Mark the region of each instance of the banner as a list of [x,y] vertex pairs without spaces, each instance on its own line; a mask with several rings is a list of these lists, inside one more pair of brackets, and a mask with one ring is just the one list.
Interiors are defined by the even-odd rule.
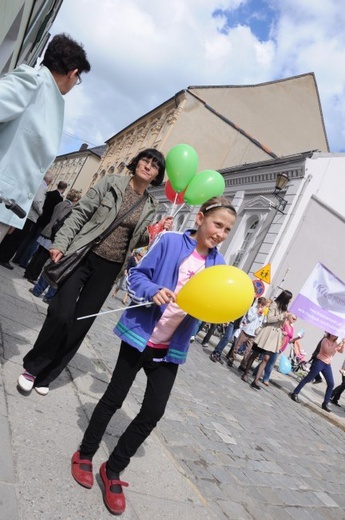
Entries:
[[326,332],[336,335],[341,338],[345,337],[345,284],[328,269],[323,264],[318,263],[314,269],[294,301],[289,308],[289,312],[294,313],[302,319]]

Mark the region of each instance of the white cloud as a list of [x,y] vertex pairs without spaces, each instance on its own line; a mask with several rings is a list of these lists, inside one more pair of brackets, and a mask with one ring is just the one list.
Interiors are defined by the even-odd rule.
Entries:
[[[220,2],[216,0],[173,0],[169,3],[158,0],[131,0],[124,2],[120,0],[65,0],[51,33],[66,32],[84,45],[92,66],[91,72],[83,77],[83,84],[66,96],[66,130],[95,144],[100,144],[136,119],[189,85],[253,84],[314,71],[317,79],[331,150],[338,151],[345,148],[344,143],[345,110],[344,101],[345,70],[343,60],[345,16],[341,0],[230,0]],[[225,24],[231,20],[224,16],[212,17],[215,10],[227,10],[227,14],[239,7],[252,10],[252,17],[244,17],[224,31]],[[249,25],[252,21],[269,18],[267,32],[269,40],[258,39]],[[68,152],[77,149],[82,142],[70,142]],[[66,138],[63,151],[67,151]]]

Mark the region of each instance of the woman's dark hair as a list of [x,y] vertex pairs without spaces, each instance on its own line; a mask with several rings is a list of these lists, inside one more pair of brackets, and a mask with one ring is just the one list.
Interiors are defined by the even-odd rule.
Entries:
[[282,311],[286,311],[288,307],[289,302],[291,301],[292,297],[293,296],[291,292],[287,290],[283,290],[280,294],[275,300],[279,309]]
[[129,170],[134,174],[138,163],[140,159],[145,158],[152,159],[153,163],[157,165],[159,169],[158,175],[155,178],[151,183],[152,186],[158,186],[162,184],[164,178],[165,168],[165,159],[162,153],[155,149],[145,149],[132,159],[127,166],[128,171]]
[[91,67],[86,54],[81,44],[79,44],[71,38],[65,34],[60,34],[53,37],[45,52],[42,64],[48,68],[52,72],[59,74],[65,75],[74,70],[77,69],[79,74],[90,71]]
[[208,200],[201,206],[199,211],[200,211],[205,214],[205,213],[209,214],[218,209],[222,208],[227,209],[236,216],[237,214],[235,209],[227,198],[223,196],[219,196],[217,197],[213,197]]

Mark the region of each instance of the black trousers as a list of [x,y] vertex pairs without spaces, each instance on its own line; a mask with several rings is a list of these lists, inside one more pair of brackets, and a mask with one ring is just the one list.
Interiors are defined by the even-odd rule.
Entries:
[[37,339],[32,349],[23,359],[24,369],[36,377],[35,386],[39,387],[48,386],[62,371],[74,356],[95,319],[91,318],[77,321],[76,317],[97,313],[101,308],[111,289],[113,283],[123,264],[108,261],[91,252],[90,252],[79,266],[59,289],[49,306],[47,316]]
[[163,357],[167,349],[154,349],[147,347],[141,352],[122,341],[117,362],[110,382],[106,391],[96,406],[81,444],[80,449],[82,456],[92,458],[99,446],[108,424],[115,412],[120,409],[132,385],[139,370],[143,368],[147,377],[147,383],[141,408],[138,414],[132,421],[119,439],[117,445],[108,460],[108,466],[111,471],[119,473],[125,469],[129,463],[131,458],[149,435],[163,415],[178,371],[178,365],[160,361],[154,361],[154,359]]
[[24,225],[23,229],[16,229],[11,233],[6,235],[2,241],[0,245],[0,262],[9,262],[18,249],[29,234],[35,225],[35,223],[28,219],[27,219]]
[[50,256],[49,250],[46,249],[42,246],[40,244],[38,248],[32,257],[25,271],[25,277],[31,280],[36,280],[38,279],[45,264]]

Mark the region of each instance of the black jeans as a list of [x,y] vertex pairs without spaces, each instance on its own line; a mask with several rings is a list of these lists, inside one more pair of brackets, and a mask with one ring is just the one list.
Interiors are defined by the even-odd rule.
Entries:
[[166,350],[147,348],[141,352],[122,341],[117,362],[110,382],[106,391],[96,406],[87,429],[84,435],[80,448],[81,455],[92,458],[98,448],[109,422],[116,411],[120,409],[132,385],[139,370],[143,368],[147,377],[147,383],[141,408],[138,414],[132,421],[119,439],[117,445],[108,460],[108,466],[111,471],[119,473],[125,469],[129,463],[131,458],[149,435],[163,415],[178,371],[178,365],[160,361],[154,361],[154,359],[163,357]]
[[48,386],[59,375],[76,353],[95,318],[90,318],[78,321],[75,318],[96,313],[100,310],[111,289],[113,283],[122,268],[122,264],[108,261],[91,252],[85,258],[78,267],[60,288],[48,307],[47,316],[37,339],[32,349],[23,359],[24,369],[36,377],[35,385],[39,387]]

